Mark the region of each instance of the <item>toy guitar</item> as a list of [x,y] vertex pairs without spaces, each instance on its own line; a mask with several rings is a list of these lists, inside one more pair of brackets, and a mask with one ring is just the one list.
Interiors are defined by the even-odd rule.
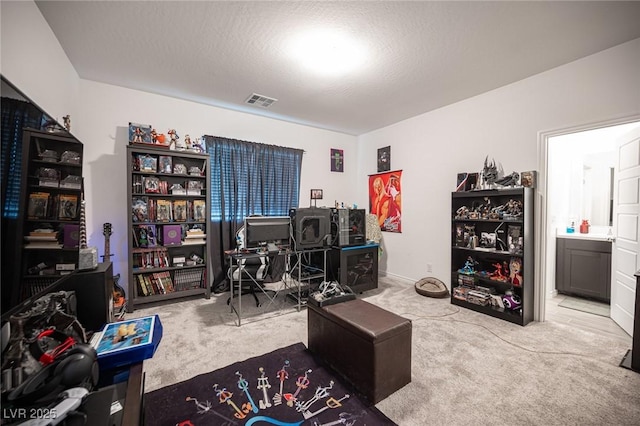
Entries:
[[[116,274],[113,278],[114,278],[113,300],[114,307],[118,308],[122,306],[125,302],[125,291],[123,287],[118,284],[120,274]],[[110,237],[112,234],[112,223],[103,223],[103,235],[105,236],[104,255],[102,255],[103,262],[108,260],[114,255],[110,253]]]

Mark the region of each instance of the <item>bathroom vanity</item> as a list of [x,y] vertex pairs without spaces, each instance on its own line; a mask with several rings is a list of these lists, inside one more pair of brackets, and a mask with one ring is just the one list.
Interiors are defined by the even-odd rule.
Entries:
[[556,239],[557,243],[556,258],[556,288],[558,293],[600,300],[606,302],[610,302],[611,284],[611,239],[604,233],[590,233],[584,234],[559,232]]

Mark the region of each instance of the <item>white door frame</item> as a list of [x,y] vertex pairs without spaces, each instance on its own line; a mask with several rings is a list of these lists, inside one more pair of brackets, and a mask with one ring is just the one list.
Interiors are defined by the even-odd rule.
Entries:
[[546,258],[547,246],[547,232],[548,222],[546,201],[548,197],[548,144],[550,138],[568,134],[640,121],[640,115],[634,115],[553,130],[538,132],[537,150],[538,154],[538,180],[535,190],[534,198],[535,210],[534,218],[536,225],[534,235],[535,265],[534,296],[534,321],[545,321],[546,303],[546,297],[548,290],[546,276],[551,266],[547,264]]

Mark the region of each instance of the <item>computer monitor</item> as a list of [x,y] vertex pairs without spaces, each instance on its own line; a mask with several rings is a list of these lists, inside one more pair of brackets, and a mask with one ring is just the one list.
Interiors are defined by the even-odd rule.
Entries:
[[258,248],[268,243],[283,244],[288,245],[291,233],[290,228],[290,217],[286,216],[251,216],[244,219],[245,227],[245,248],[249,249],[254,248]]

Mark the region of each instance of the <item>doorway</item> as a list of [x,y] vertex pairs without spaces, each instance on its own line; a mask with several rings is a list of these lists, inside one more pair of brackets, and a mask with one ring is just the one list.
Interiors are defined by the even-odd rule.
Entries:
[[536,197],[536,211],[537,221],[540,225],[536,232],[536,254],[538,262],[536,281],[536,320],[545,321],[548,307],[556,311],[559,299],[556,284],[556,248],[558,233],[566,233],[567,229],[572,227],[579,234],[579,226],[583,219],[589,219],[591,236],[606,237],[611,226],[613,198],[611,172],[615,159],[615,142],[618,137],[640,126],[640,117],[636,116],[622,119],[548,132],[539,134],[539,147],[540,183]]

